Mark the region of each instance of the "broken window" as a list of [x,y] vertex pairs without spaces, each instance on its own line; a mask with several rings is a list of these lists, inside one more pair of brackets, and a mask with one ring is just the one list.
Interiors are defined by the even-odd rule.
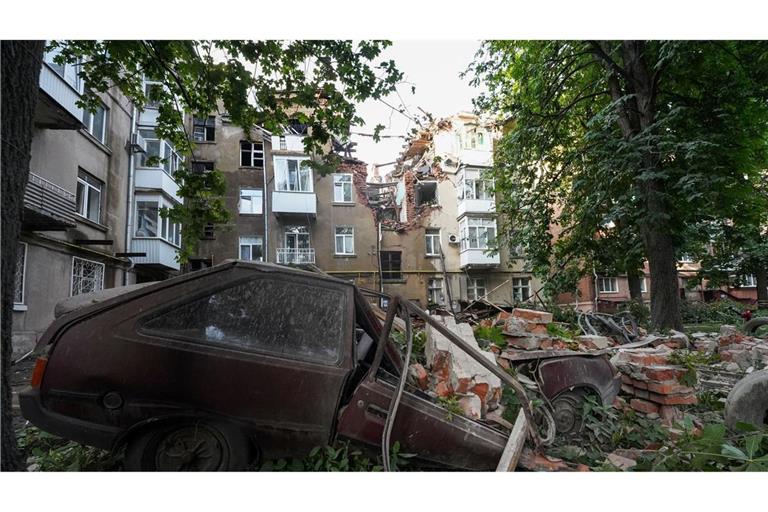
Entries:
[[423,181],[418,183],[416,189],[416,204],[418,205],[437,204],[437,181]]
[[352,202],[352,174],[333,174],[334,190],[334,202]]
[[426,249],[426,256],[439,256],[441,247],[440,244],[440,230],[435,228],[428,228],[425,233]]
[[263,240],[261,236],[241,236],[239,239],[239,247],[240,259],[250,261],[263,261]]
[[476,278],[468,277],[467,289],[468,291],[468,300],[476,300],[486,295],[486,280],[483,278]]
[[227,288],[174,308],[148,320],[142,328],[155,333],[210,344],[310,361],[314,363],[335,364],[340,359],[345,323],[346,296],[342,291],[271,278],[262,278]]
[[489,218],[482,218],[470,217],[464,219],[461,224],[462,236],[462,250],[471,249],[480,249],[487,250],[492,248],[496,237],[496,223],[495,219]]
[[207,172],[212,172],[214,169],[214,163],[212,162],[196,161],[192,163],[191,169],[194,173],[199,174],[203,174]]
[[598,282],[599,292],[604,293],[618,293],[618,281],[616,277],[599,277]]
[[241,188],[240,190],[239,211],[240,214],[262,214],[263,193],[262,189]]
[[294,158],[274,157],[276,186],[276,190],[281,191],[313,192],[312,175],[312,170],[307,166],[302,164],[308,158]]
[[193,137],[196,142],[210,142],[215,140],[215,116],[209,116],[206,118],[193,117]]
[[514,302],[525,302],[529,300],[530,296],[530,278],[525,277],[521,278],[512,278],[512,294]]
[[340,255],[354,255],[354,228],[350,226],[336,226],[335,231],[335,254]]
[[443,282],[443,278],[432,278],[428,280],[427,290],[428,296],[428,303],[433,304],[444,304]]
[[401,265],[401,251],[381,251],[380,257],[381,261],[382,276],[383,280],[402,280]]
[[241,167],[250,167],[263,168],[264,164],[264,151],[262,142],[258,142],[240,141],[241,161]]

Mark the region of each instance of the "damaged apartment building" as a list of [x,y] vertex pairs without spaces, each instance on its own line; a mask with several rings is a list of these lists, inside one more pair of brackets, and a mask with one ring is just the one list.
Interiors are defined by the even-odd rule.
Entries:
[[406,144],[395,165],[395,169],[382,179],[375,178],[366,185],[366,201],[373,212],[377,230],[380,234],[380,289],[389,294],[398,294],[426,306],[440,306],[454,310],[474,300],[483,299],[496,304],[512,304],[534,300],[539,283],[525,268],[522,254],[512,254],[505,244],[496,245],[499,227],[492,181],[488,172],[493,164],[493,142],[498,133],[493,125],[470,113],[460,113],[454,116],[433,122],[427,127],[419,130]]

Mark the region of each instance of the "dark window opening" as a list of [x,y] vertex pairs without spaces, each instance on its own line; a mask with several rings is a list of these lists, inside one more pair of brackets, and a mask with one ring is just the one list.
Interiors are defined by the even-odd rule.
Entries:
[[214,162],[208,162],[196,161],[192,163],[192,171],[198,174],[202,174],[206,172],[212,172],[214,169]]
[[288,123],[288,133],[294,135],[307,135],[308,129],[308,125],[301,123],[296,119],[290,119]]
[[208,223],[204,226],[202,236],[199,238],[202,240],[215,240],[215,227],[213,223]]
[[433,181],[426,181],[417,183],[416,194],[416,205],[430,205],[437,204],[437,182]]
[[264,151],[262,142],[257,142],[241,141],[240,145],[241,157],[241,167],[252,167],[263,168],[264,164]]
[[206,118],[193,117],[193,137],[196,142],[210,142],[215,140],[215,116],[210,116]]
[[401,251],[381,251],[381,258],[382,280],[402,280],[401,263]]

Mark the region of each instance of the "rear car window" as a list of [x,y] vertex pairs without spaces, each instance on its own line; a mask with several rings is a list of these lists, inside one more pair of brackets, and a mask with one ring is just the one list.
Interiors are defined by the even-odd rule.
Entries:
[[261,278],[223,289],[155,316],[144,323],[142,329],[150,333],[252,351],[329,364],[337,363],[340,358],[346,311],[346,297],[343,291],[270,278]]

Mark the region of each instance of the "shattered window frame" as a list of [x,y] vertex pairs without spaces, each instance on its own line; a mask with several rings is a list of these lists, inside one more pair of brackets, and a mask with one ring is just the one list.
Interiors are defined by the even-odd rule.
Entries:
[[520,302],[525,302],[529,300],[531,296],[530,289],[531,289],[530,282],[530,278],[526,277],[518,277],[516,278],[512,278],[512,295],[513,301]]
[[479,278],[467,277],[467,292],[469,300],[477,300],[481,297],[485,296],[487,292],[487,284],[485,278]]
[[335,226],[334,245],[335,254],[347,256],[355,254],[354,249],[354,226]]
[[353,203],[354,201],[352,187],[352,181],[353,177],[351,173],[333,173],[334,199],[334,203]]
[[425,256],[440,256],[441,246],[441,234],[439,228],[427,228],[425,231]]

